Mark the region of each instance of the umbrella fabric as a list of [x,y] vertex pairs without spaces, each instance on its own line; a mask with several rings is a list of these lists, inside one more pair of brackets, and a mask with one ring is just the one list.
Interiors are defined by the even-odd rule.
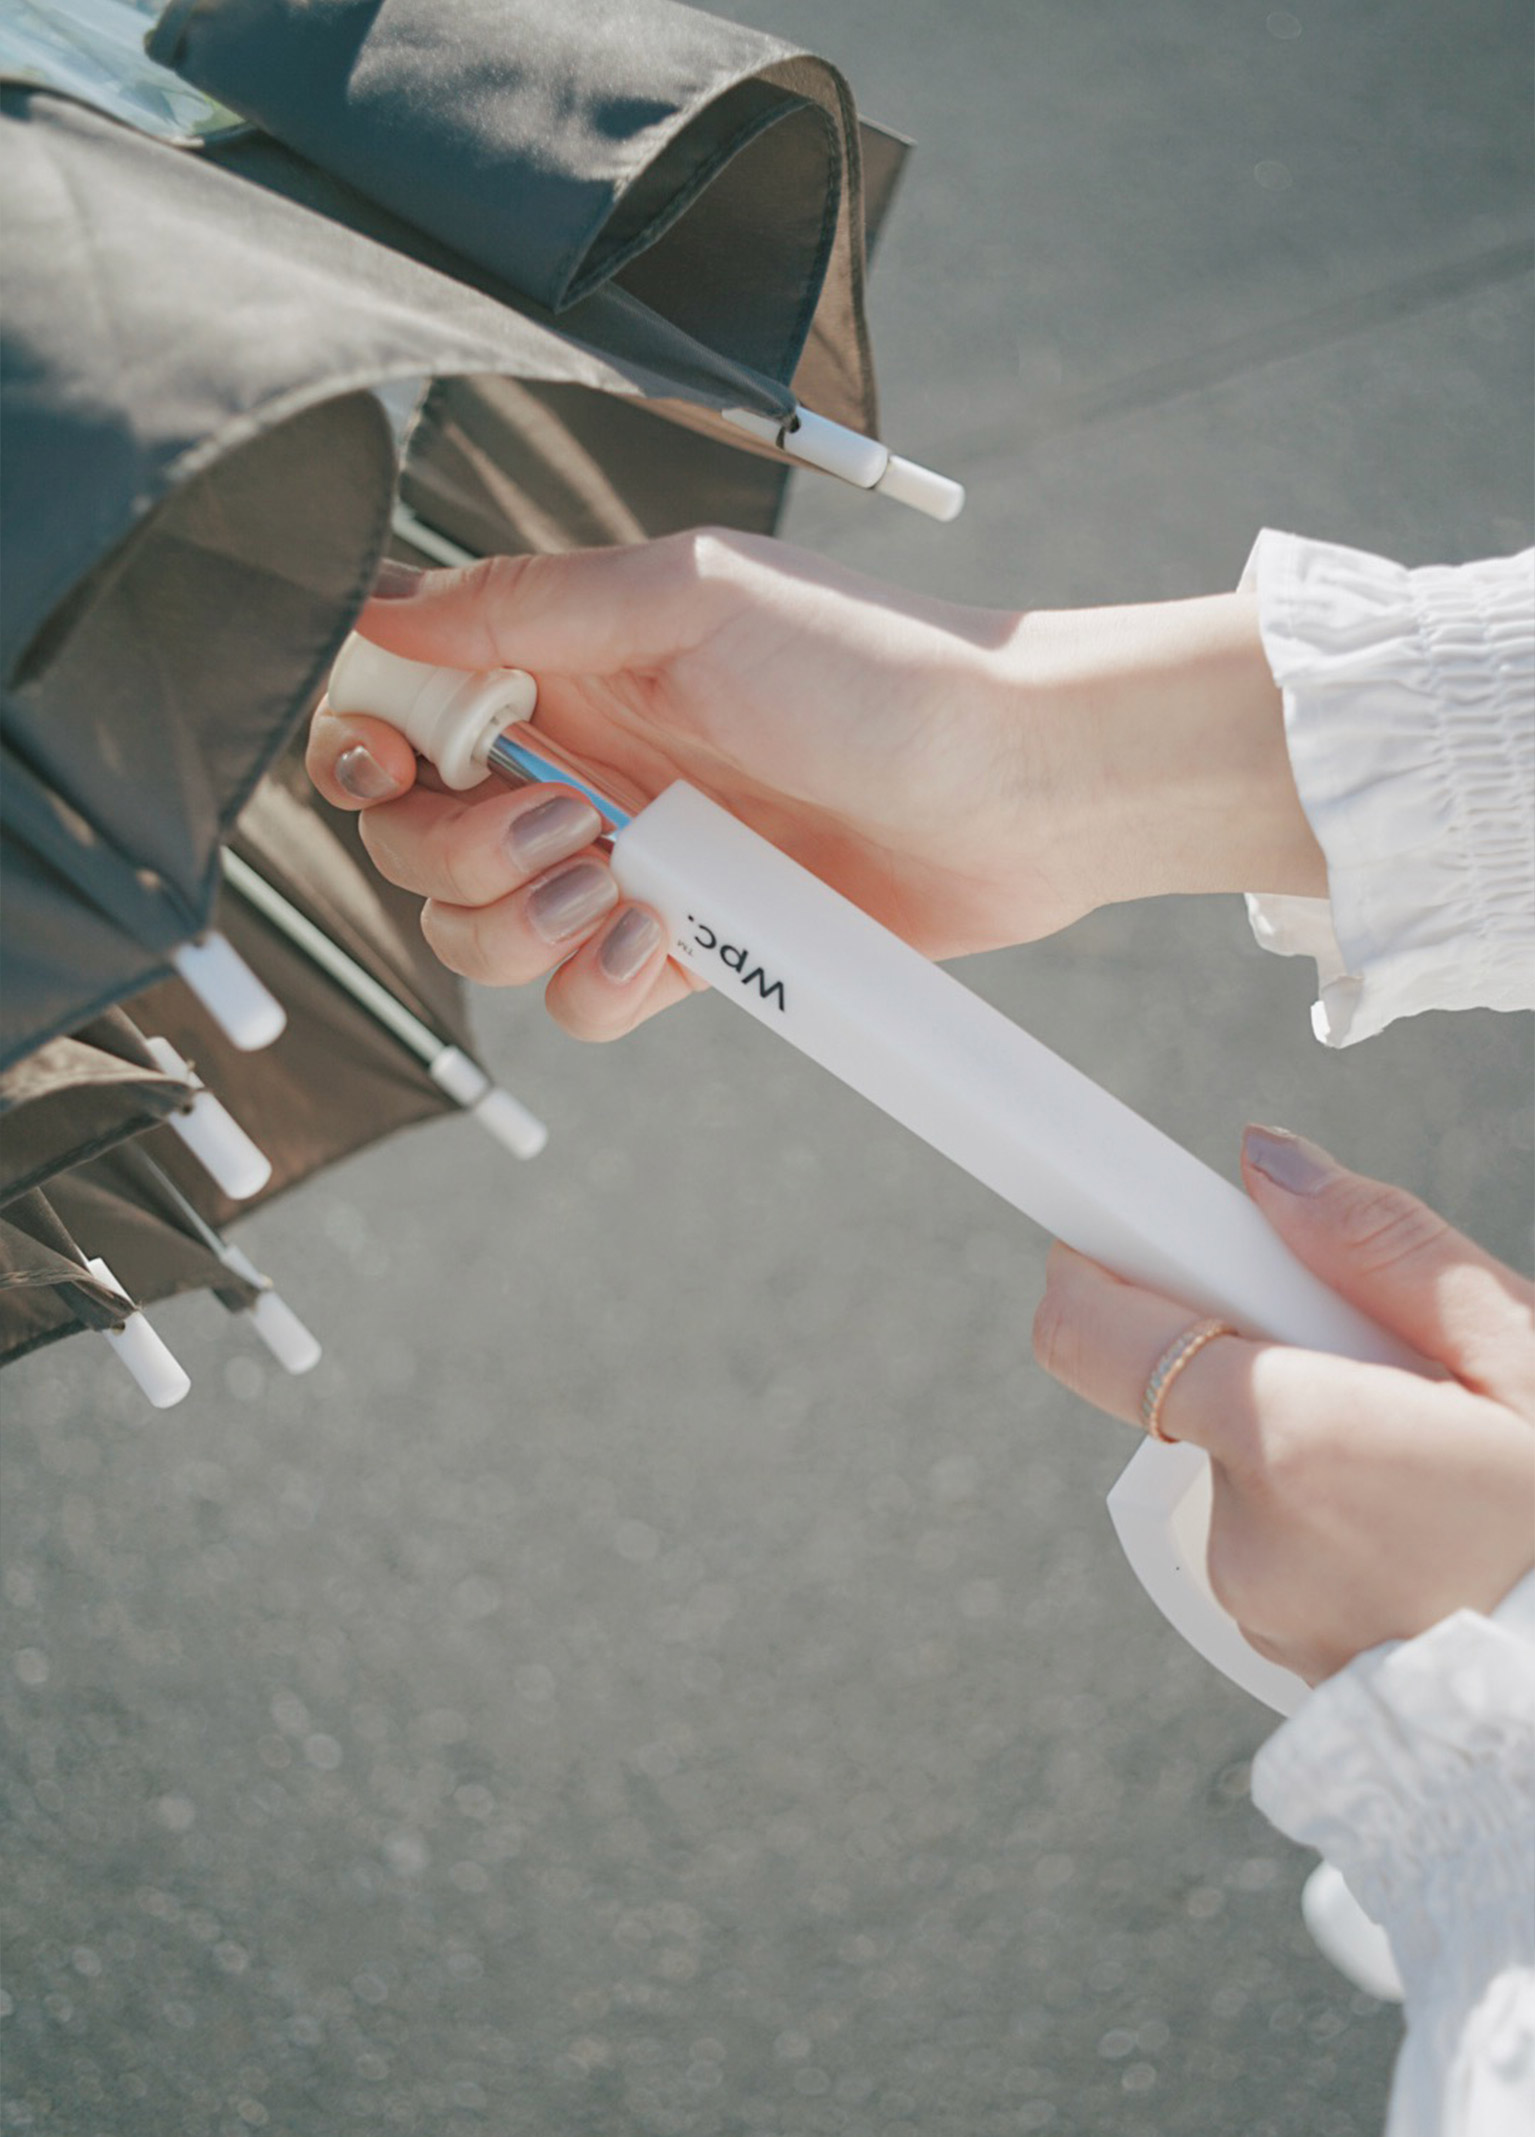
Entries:
[[158,1068],[135,1025],[119,1010],[113,1010],[72,1036],[55,1040],[0,1075],[0,1206],[55,1175],[159,1124],[191,1099],[192,1085]]
[[[244,164],[275,180],[269,185],[147,139],[55,96],[8,89],[0,138],[5,177],[4,518],[10,534],[0,613],[6,747],[36,789],[35,826],[9,843],[6,892],[28,875],[18,912],[32,944],[75,934],[78,912],[50,932],[41,916],[40,856],[99,916],[80,930],[84,967],[17,948],[6,993],[0,1063],[63,1031],[164,967],[169,948],[204,926],[215,890],[217,840],[309,702],[361,599],[384,543],[394,477],[393,438],[372,395],[349,391],[359,380],[486,369],[566,380],[620,393],[692,394],[782,413],[787,396],[680,334],[621,291],[601,292],[559,333],[445,271],[315,210],[339,190],[267,143],[248,147]],[[49,816],[84,829],[37,853]],[[619,359],[578,336],[587,318],[626,353]],[[404,232],[419,253],[443,251]],[[377,233],[378,213],[353,216]]]
[[[167,981],[134,998],[131,1012],[141,1028],[163,1034],[189,1060],[273,1163],[273,1177],[258,1197],[232,1203],[169,1135],[152,1139],[156,1161],[207,1220],[218,1228],[336,1161],[410,1125],[458,1110],[416,1057],[239,896],[226,888],[217,909],[218,925],[288,1009],[288,1027],[274,1045],[255,1055],[237,1052],[184,987]],[[309,787],[296,750],[264,781],[231,842],[234,850],[444,1040],[472,1053],[461,987],[428,950],[419,928],[419,902],[382,881],[361,849],[354,818],[332,809]]]
[[260,1294],[260,1286],[225,1265],[176,1187],[149,1154],[147,1143],[126,1144],[52,1181],[46,1195],[56,1217],[87,1255],[101,1257],[138,1306],[199,1290],[213,1291],[231,1311],[251,1306]]
[[[700,524],[720,524],[766,535],[776,528],[788,476],[784,460],[700,430],[697,410],[677,403],[639,402],[529,379],[446,378],[431,385],[407,437],[400,497],[424,525],[471,554],[551,550],[649,539]],[[872,256],[907,153],[905,141],[864,121],[860,125],[866,251]],[[413,548],[397,525],[395,550],[413,559],[440,560],[439,552]]]
[[853,101],[837,70],[772,37],[660,0],[456,0],[450,34],[435,0],[172,0],[148,46],[151,54],[318,166],[460,251],[533,301],[558,313],[622,272],[628,289],[695,337],[784,383],[794,376],[815,321],[812,404],[824,415],[873,427],[872,369],[864,325],[861,178]]
[[41,1190],[35,1190],[12,1201],[0,1215],[0,1363],[7,1363],[49,1342],[87,1329],[106,1330],[122,1320],[122,1300],[89,1271],[84,1253]]
[[[255,68],[274,140],[245,134],[184,154],[45,91],[6,90],[0,140],[7,191],[3,473],[9,568],[1,591],[7,964],[0,1061],[16,1064],[16,1120],[38,1128],[15,1177],[132,1133],[131,1085],[147,1134],[11,1203],[0,1264],[0,1357],[121,1313],[82,1265],[100,1252],[139,1299],[230,1280],[197,1222],[239,1215],[168,1132],[147,1127],[160,1086],[135,1084],[126,1048],[115,1114],[92,1067],[102,1033],[62,1035],[163,971],[171,949],[214,917],[289,1008],[289,1031],[270,1053],[236,1054],[178,982],[158,983],[132,1006],[192,1060],[275,1162],[268,1195],[397,1127],[453,1108],[418,1059],[218,880],[218,850],[240,812],[235,848],[445,1042],[469,1050],[460,993],[422,944],[414,905],[374,876],[350,820],[325,809],[292,761],[255,785],[304,711],[371,578],[392,511],[393,439],[368,387],[422,377],[440,382],[410,442],[409,493],[489,547],[549,548],[649,534],[705,518],[770,527],[786,465],[722,426],[726,408],[788,418],[797,392],[822,412],[872,430],[873,384],[862,320],[863,217],[888,199],[900,149],[870,137],[867,197],[851,104],[835,72],[766,38],[665,5],[463,5],[451,40],[420,6],[246,6],[178,16],[177,55],[187,71]],[[313,133],[282,114],[283,99],[322,115]]]

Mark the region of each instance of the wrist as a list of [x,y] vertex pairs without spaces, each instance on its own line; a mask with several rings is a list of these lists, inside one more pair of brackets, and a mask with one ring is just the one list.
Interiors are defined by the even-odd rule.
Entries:
[[1053,789],[1067,817],[1061,828],[1083,870],[1083,908],[1132,898],[1177,893],[1250,891],[1325,896],[1327,868],[1296,791],[1285,740],[1282,698],[1264,655],[1253,594],[1233,593],[1191,600],[1076,612],[1036,612],[1023,616],[1008,648],[1032,741],[1054,761]]

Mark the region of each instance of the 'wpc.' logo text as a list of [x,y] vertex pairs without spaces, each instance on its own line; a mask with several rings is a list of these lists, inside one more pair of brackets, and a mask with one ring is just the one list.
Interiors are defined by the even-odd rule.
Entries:
[[750,950],[724,942],[707,924],[689,915],[689,923],[694,929],[693,941],[702,950],[713,953],[734,974],[743,988],[755,985],[763,1002],[773,1002],[781,1013],[787,1011],[783,980],[769,980],[761,965],[749,964]]

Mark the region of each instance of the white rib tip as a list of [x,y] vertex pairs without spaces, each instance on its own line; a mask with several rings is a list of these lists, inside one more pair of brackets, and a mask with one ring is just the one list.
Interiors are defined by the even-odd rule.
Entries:
[[263,1292],[245,1314],[261,1341],[288,1373],[296,1376],[309,1372],[321,1359],[323,1346],[274,1289]]
[[548,1142],[548,1131],[545,1125],[507,1091],[493,1085],[484,1069],[458,1047],[444,1047],[430,1064],[429,1072],[435,1082],[498,1142],[524,1160],[538,1155]]
[[258,1051],[274,1043],[286,1026],[286,1015],[281,1005],[222,934],[212,930],[200,940],[180,945],[171,958],[175,969],[233,1045],[243,1051]]
[[547,1126],[504,1089],[493,1087],[469,1109],[470,1116],[498,1142],[520,1159],[526,1160],[537,1156],[547,1145],[549,1133]]
[[100,1333],[153,1407],[164,1410],[181,1402],[190,1391],[190,1378],[142,1312],[132,1308],[127,1294],[106,1263],[98,1258],[90,1258],[88,1266],[98,1281],[121,1297],[127,1310],[120,1326]]
[[1326,1862],[1312,1872],[1302,1890],[1302,1914],[1318,1949],[1356,1986],[1382,2002],[1402,2002],[1405,1992],[1387,1934],[1365,1913],[1340,1873]]
[[892,454],[877,487],[879,493],[942,523],[952,522],[962,511],[967,500],[964,485],[919,464]]
[[230,1200],[245,1200],[268,1185],[274,1168],[267,1157],[163,1035],[147,1037],[146,1045],[161,1071],[188,1083],[196,1094],[188,1107],[171,1116],[166,1124]]
[[889,458],[887,447],[878,441],[800,407],[794,415],[782,420],[743,409],[723,410],[723,419],[745,434],[779,450],[796,460],[865,490],[875,487],[884,472]]

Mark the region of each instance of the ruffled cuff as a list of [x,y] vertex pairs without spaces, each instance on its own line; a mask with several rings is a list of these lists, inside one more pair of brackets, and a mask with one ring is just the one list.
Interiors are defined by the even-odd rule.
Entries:
[[1265,530],[1254,549],[1241,583],[1257,588],[1264,648],[1283,696],[1289,754],[1300,797],[1327,861],[1328,899],[1248,895],[1249,918],[1263,948],[1316,959],[1320,991],[1312,1022],[1324,1044],[1349,1044],[1421,1009],[1535,1007],[1535,554],[1414,571],[1350,549]]
[[1460,1611],[1416,1639],[1371,1649],[1317,1689],[1257,1754],[1251,1796],[1264,1815],[1289,1837],[1319,1850],[1340,1871],[1362,1907],[1388,1934],[1410,2005],[1429,1997],[1437,2007],[1469,2009],[1489,1980],[1508,1969],[1535,1968],[1535,1579],[1526,1578],[1491,1618]]

